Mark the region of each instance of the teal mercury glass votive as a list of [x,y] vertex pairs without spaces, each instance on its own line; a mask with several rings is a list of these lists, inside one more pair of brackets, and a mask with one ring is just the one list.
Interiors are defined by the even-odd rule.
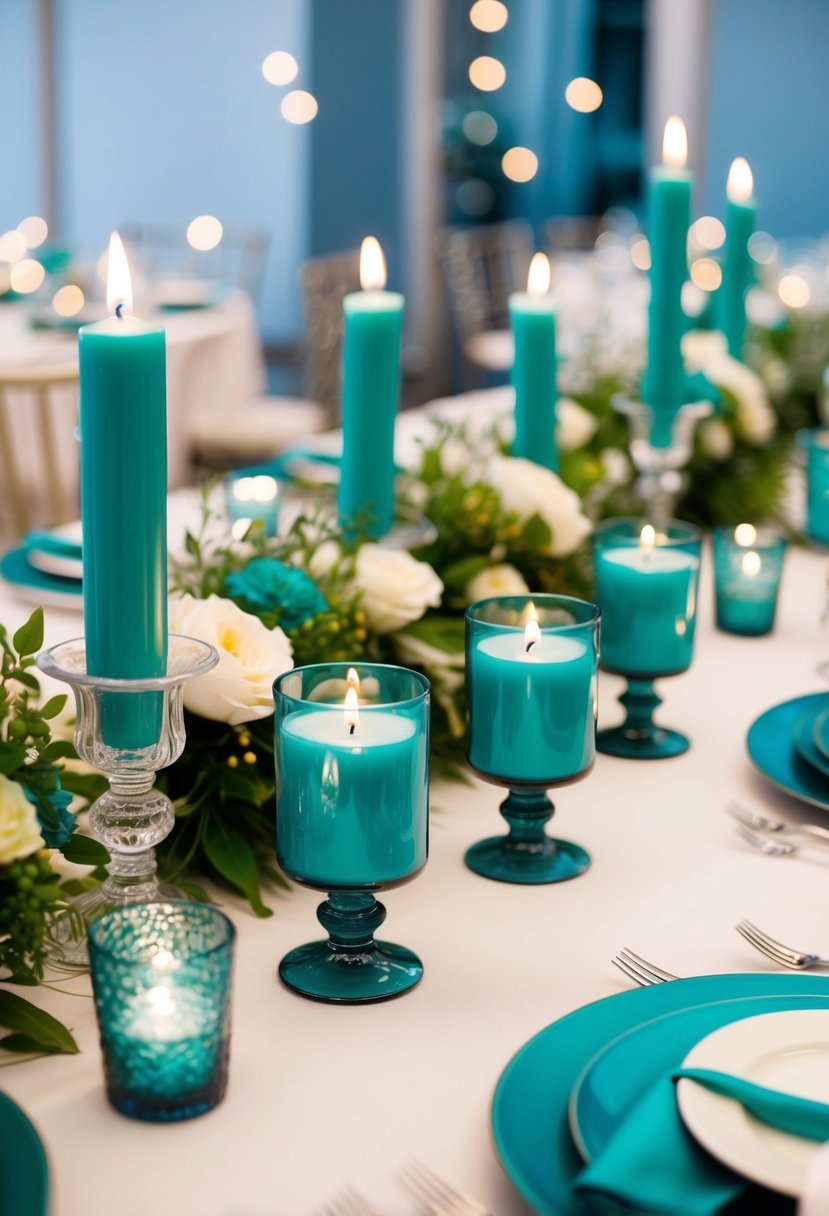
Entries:
[[770,633],[773,628],[787,541],[780,533],[767,528],[756,528],[750,524],[740,524],[736,528],[722,527],[715,529],[712,537],[715,575],[716,621],[718,628],[726,632],[746,636],[761,636]]
[[797,442],[805,458],[807,499],[806,504],[806,531],[809,538],[823,545],[829,545],[829,429],[816,428],[798,431]]
[[231,979],[235,930],[227,917],[213,907],[186,901],[125,906],[94,921],[89,930],[89,956],[109,1101],[120,1113],[144,1121],[160,1122],[187,1119],[209,1111],[221,1101],[226,1089],[229,1051]]
[[485,599],[468,607],[466,614],[466,681],[469,716],[468,760],[475,772],[485,780],[511,790],[500,809],[510,828],[509,834],[478,841],[465,855],[466,864],[477,874],[499,881],[526,884],[553,883],[574,877],[589,867],[589,856],[580,846],[548,837],[544,829],[554,810],[545,790],[583,778],[594,765],[600,611],[596,605],[570,597],[542,594]]
[[275,536],[278,528],[281,491],[280,482],[263,468],[236,469],[224,478],[226,511],[229,518],[234,524],[234,535],[254,521],[261,521],[266,535]]
[[274,684],[277,795],[276,828],[278,862],[289,877],[303,885],[329,894],[316,913],[329,937],[292,950],[280,963],[279,976],[287,986],[304,995],[328,1002],[365,1003],[383,1000],[408,990],[420,980],[423,966],[417,956],[404,947],[373,939],[386,914],[373,892],[407,883],[425,866],[428,847],[429,683],[422,675],[396,666],[332,663],[299,667],[280,676]]
[[692,661],[696,616],[702,532],[694,525],[679,521],[655,524],[628,517],[604,521],[593,533],[596,597],[602,611],[602,670],[626,677],[629,685],[620,699],[628,714],[623,725],[598,732],[597,745],[599,752],[630,759],[657,759],[683,754],[691,744],[683,733],[656,726],[652,717],[661,700],[652,687],[655,679],[687,671]]

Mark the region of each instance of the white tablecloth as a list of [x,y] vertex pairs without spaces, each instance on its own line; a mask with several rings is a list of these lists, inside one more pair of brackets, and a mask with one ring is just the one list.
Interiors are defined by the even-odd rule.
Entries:
[[[731,797],[791,817],[822,818],[775,791],[750,768],[745,749],[746,728],[761,710],[787,697],[826,687],[814,669],[829,647],[819,622],[826,591],[826,558],[794,550],[787,559],[778,629],[773,638],[750,640],[715,632],[711,624],[712,571],[704,567],[696,661],[689,674],[662,682],[664,722],[689,732],[694,746],[685,757],[654,763],[635,763],[599,756],[591,777],[558,793],[555,829],[589,848],[594,862],[587,875],[557,887],[513,887],[482,880],[463,867],[463,851],[475,840],[500,829],[498,790],[476,783],[473,788],[434,783],[430,864],[419,879],[388,895],[384,936],[415,949],[425,962],[425,978],[415,991],[385,1005],[345,1008],[315,1004],[291,994],[276,979],[277,961],[289,948],[320,935],[314,914],[320,896],[302,889],[273,899],[274,917],[257,921],[231,898],[223,903],[239,928],[229,1091],[223,1104],[207,1117],[176,1125],[141,1125],[114,1114],[106,1104],[92,1002],[40,989],[34,997],[72,1026],[84,1054],[43,1060],[3,1070],[1,1083],[32,1117],[47,1144],[56,1194],[53,1216],[94,1216],[116,1208],[120,1216],[296,1216],[313,1210],[348,1182],[365,1189],[385,1215],[407,1211],[389,1180],[396,1167],[415,1154],[503,1216],[528,1212],[501,1171],[489,1135],[489,1108],[494,1085],[508,1059],[532,1035],[555,1018],[626,986],[609,959],[625,944],[678,975],[772,969],[732,929],[746,915],[787,943],[829,951],[826,910],[829,859],[818,854],[780,861],[759,855],[738,839],[722,808]],[[619,681],[601,677],[601,723],[617,721]],[[79,632],[79,619],[71,613],[47,613],[49,641]],[[1,589],[0,618],[14,626],[27,610]],[[69,987],[89,993],[85,978]]]
[[[167,339],[168,432],[168,480],[171,488],[186,484],[191,477],[189,435],[193,420],[198,414],[218,410],[233,415],[264,388],[264,367],[252,302],[243,292],[233,290],[216,307],[160,314],[153,318],[165,328]],[[30,367],[77,365],[77,337],[50,331],[33,331],[29,326],[27,308],[18,303],[0,305],[0,372]],[[55,394],[52,410],[64,481],[73,495],[78,486],[78,448],[73,434],[77,424],[77,404],[74,390]],[[37,488],[36,478],[42,475],[43,466],[37,454],[38,439],[33,418],[24,409],[11,410],[13,448],[23,479]]]

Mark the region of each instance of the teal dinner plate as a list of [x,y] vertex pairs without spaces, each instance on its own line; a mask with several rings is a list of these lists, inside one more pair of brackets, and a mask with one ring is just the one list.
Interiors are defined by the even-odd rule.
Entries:
[[808,707],[798,718],[793,729],[793,744],[799,756],[820,773],[829,779],[829,758],[823,755],[816,744],[814,730],[815,721],[825,710],[825,700],[816,705]]
[[815,715],[813,722],[813,738],[816,748],[825,759],[829,760],[829,705]]
[[540,1216],[575,1216],[585,1210],[573,1193],[572,1184],[584,1165],[571,1136],[568,1117],[569,1095],[585,1067],[605,1045],[634,1028],[665,1015],[715,1003],[757,997],[790,996],[822,996],[829,999],[829,977],[762,974],[720,975],[673,981],[619,993],[574,1011],[535,1035],[512,1059],[498,1081],[492,1104],[492,1125],[495,1147],[507,1176],[521,1195]]
[[5,1094],[0,1091],[0,1214],[11,1216],[46,1216],[49,1198],[48,1166],[43,1145],[35,1129],[23,1111]]
[[27,557],[26,546],[20,546],[6,552],[0,559],[0,577],[13,587],[19,597],[29,602],[62,608],[80,609],[82,601],[82,581],[49,573],[32,566]]
[[761,714],[750,727],[747,738],[747,745],[750,758],[759,771],[778,788],[809,804],[822,809],[829,809],[829,778],[805,761],[795,748],[793,742],[795,726],[803,713],[826,703],[826,692],[820,692],[799,697],[775,706]]

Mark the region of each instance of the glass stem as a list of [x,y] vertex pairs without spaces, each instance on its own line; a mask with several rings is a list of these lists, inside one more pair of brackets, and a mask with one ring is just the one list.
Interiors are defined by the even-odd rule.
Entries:
[[545,826],[554,813],[554,806],[545,792],[538,790],[521,791],[511,789],[509,795],[499,808],[510,829],[506,846],[514,846],[523,850],[531,850],[541,848],[549,848],[550,841],[545,832]]
[[629,739],[641,740],[652,738],[656,729],[653,719],[654,712],[663,701],[655,692],[653,679],[628,679],[627,689],[618,699],[624,707],[627,715],[622,731]]
[[327,900],[320,904],[317,910],[317,918],[330,937],[328,943],[332,951],[338,954],[363,954],[375,948],[374,935],[386,918],[386,908],[370,893],[355,891],[329,892]]

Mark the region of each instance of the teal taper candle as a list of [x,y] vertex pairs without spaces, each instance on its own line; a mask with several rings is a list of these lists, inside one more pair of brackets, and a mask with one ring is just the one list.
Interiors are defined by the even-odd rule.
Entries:
[[670,447],[674,417],[684,401],[685,382],[681,343],[686,324],[681,302],[682,287],[688,276],[687,257],[687,241],[691,210],[692,175],[684,169],[687,153],[687,140],[683,121],[673,115],[666,124],[663,148],[663,164],[651,172],[649,204],[649,235],[651,258],[647,367],[642,388],[643,401],[653,410],[651,441],[654,447]]
[[361,254],[361,291],[347,295],[343,303],[345,318],[342,405],[343,446],[338,502],[339,517],[345,524],[360,516],[367,517],[368,530],[375,536],[383,536],[390,530],[394,517],[394,433],[400,381],[400,350],[404,299],[402,295],[384,290],[386,275],[382,250],[374,238],[368,237],[363,243]]
[[736,158],[732,164],[727,181],[726,240],[722,282],[717,298],[718,323],[727,340],[729,352],[734,358],[742,359],[746,325],[745,298],[753,277],[753,266],[748,244],[754,229],[757,207],[753,196],[753,177],[746,159]]
[[[81,464],[84,606],[88,673],[105,677],[134,679],[162,675],[166,669],[167,625],[165,331],[127,314],[131,306],[128,269],[121,241],[115,234],[110,244],[108,300],[117,314],[108,320],[82,328],[79,333]],[[115,695],[104,704],[103,736],[110,747],[137,748],[155,742],[158,694],[128,698]]]
[[511,293],[508,304],[515,349],[512,377],[515,391],[515,435],[512,447],[513,456],[525,458],[558,472],[558,458],[555,436],[557,391],[556,380],[555,305],[549,294],[550,274],[549,261],[543,253],[536,253],[531,261],[527,293]]

